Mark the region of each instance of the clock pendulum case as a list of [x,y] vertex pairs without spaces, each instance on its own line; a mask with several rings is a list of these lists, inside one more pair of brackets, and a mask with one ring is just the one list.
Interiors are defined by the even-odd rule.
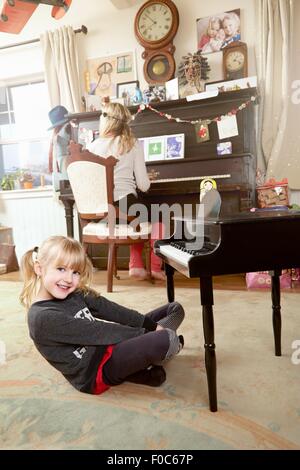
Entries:
[[175,47],[173,44],[173,39],[176,34],[179,23],[179,15],[176,5],[170,0],[149,0],[141,6],[136,15],[134,24],[135,34],[138,41],[145,49],[142,56],[145,61],[144,66],[144,77],[149,84],[162,84],[169,80],[174,76],[175,68],[175,63],[173,55],[175,51]]

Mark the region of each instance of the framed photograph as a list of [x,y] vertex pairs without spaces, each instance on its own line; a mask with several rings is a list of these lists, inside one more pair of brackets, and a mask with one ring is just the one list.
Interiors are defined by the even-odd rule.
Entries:
[[139,89],[139,81],[135,80],[133,81],[118,83],[117,86],[117,98],[123,98],[126,104],[129,105],[134,103],[134,99],[137,86]]
[[145,138],[144,145],[145,160],[147,161],[151,161],[164,160],[165,156],[165,136],[159,136],[155,137]]
[[173,159],[184,158],[184,150],[185,134],[175,134],[173,135],[169,135],[165,136],[165,155],[166,159]]
[[201,18],[197,19],[197,50],[201,49],[203,54],[216,52],[223,49],[233,42],[241,39],[240,16],[240,9],[233,10],[216,14],[209,17]]

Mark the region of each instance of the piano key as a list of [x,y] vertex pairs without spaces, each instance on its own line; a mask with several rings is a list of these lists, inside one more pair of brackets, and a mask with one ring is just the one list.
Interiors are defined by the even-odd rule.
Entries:
[[151,184],[157,183],[172,182],[194,181],[200,181],[207,178],[216,179],[222,179],[231,178],[231,174],[222,174],[224,175],[219,175],[201,176],[187,177],[173,178],[157,179],[151,180]]
[[160,253],[171,259],[172,259],[187,267],[188,265],[189,260],[193,257],[193,255],[178,249],[170,245],[161,245],[159,249]]

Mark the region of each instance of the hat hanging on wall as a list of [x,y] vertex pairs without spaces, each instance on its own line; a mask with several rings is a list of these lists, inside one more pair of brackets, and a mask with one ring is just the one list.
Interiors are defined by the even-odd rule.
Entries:
[[55,107],[48,113],[48,115],[50,120],[52,124],[53,125],[47,129],[49,130],[54,129],[54,128],[62,125],[66,123],[70,120],[70,117],[68,117],[68,112],[66,108],[63,106],[59,105]]

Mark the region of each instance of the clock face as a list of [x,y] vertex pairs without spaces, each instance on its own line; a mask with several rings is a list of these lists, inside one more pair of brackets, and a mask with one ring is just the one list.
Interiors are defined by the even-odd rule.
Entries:
[[172,12],[169,6],[163,3],[157,3],[152,3],[144,8],[140,13],[137,24],[137,28],[140,35],[144,40],[148,43],[159,41],[169,34],[172,28],[173,17]]
[[235,72],[240,70],[244,67],[245,57],[243,53],[239,51],[233,51],[229,53],[228,54],[226,58],[226,69],[231,72]]

